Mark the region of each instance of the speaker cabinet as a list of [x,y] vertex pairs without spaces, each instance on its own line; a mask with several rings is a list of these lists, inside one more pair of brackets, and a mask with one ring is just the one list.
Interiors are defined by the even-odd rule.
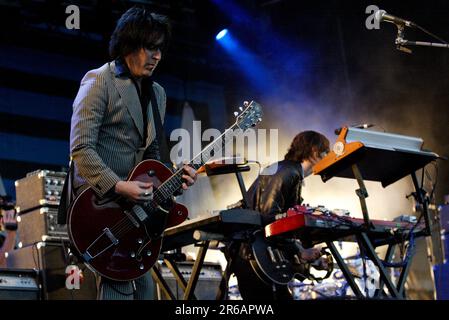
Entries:
[[[198,300],[215,300],[222,277],[222,273],[221,266],[218,264],[204,262],[203,266],[200,272],[197,284],[195,290],[195,295]],[[173,274],[165,264],[159,264],[159,270],[163,278],[167,283],[171,290],[177,300],[181,300],[183,298],[184,292],[177,282]],[[180,262],[176,264],[187,283],[188,282],[192,273],[193,262]],[[158,285],[156,286],[157,296],[160,300],[165,300],[166,298],[163,294]]]
[[52,239],[55,241],[65,240],[67,242],[69,239],[66,225],[61,225],[57,224],[57,208],[44,207],[33,210],[21,215],[17,218],[18,222],[18,231],[19,239],[23,246],[28,246],[40,242]]
[[5,269],[4,269],[2,268],[0,271],[0,300],[40,300],[40,289],[39,285],[38,272],[34,270]]
[[70,262],[68,246],[68,242],[40,242],[36,244],[28,246],[9,252],[6,260],[8,268],[34,269],[39,270],[41,275],[42,299],[47,300],[95,300],[97,295],[95,274],[82,264],[77,265],[83,272],[84,279],[80,284],[80,289],[76,289],[70,290],[66,288],[66,278],[65,271]]

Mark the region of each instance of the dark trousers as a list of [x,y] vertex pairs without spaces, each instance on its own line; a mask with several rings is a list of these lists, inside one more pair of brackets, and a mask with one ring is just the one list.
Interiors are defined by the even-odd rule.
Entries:
[[153,300],[155,291],[154,286],[154,282],[149,271],[146,274],[139,278],[135,280],[131,281],[115,281],[99,276],[98,277],[98,300]]

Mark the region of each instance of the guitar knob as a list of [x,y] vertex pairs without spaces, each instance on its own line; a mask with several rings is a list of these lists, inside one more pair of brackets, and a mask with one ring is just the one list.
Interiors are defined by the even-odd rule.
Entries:
[[135,252],[131,252],[130,255],[132,258],[135,258],[136,256]]
[[143,270],[144,269],[144,265],[142,264],[140,264],[139,267],[140,270]]
[[152,254],[152,253],[149,249],[146,253],[147,256],[151,256]]
[[143,242],[143,241],[140,237],[138,240],[137,238],[137,243],[140,244],[144,243]]
[[153,177],[155,175],[155,171],[154,170],[150,170],[147,172],[148,176]]

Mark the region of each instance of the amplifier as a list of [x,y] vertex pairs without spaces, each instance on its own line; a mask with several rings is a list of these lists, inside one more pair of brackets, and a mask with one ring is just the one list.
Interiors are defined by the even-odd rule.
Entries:
[[68,242],[63,241],[57,242],[53,242],[47,241],[24,247],[8,252],[6,262],[8,268],[33,269],[37,270],[41,273],[42,299],[47,300],[95,300],[97,295],[96,284],[96,279],[94,273],[88,269],[81,263],[77,265],[83,272],[84,279],[80,284],[80,289],[76,289],[70,290],[66,288],[66,278],[65,271],[70,261],[70,251],[68,247]]
[[25,178],[15,181],[17,210],[23,213],[38,207],[47,206],[58,206],[59,204],[62,191],[67,172],[58,172],[46,170],[38,170],[33,172],[28,173]]
[[27,246],[38,242],[50,240],[68,240],[67,225],[63,225],[57,224],[57,208],[44,207],[35,209],[26,213],[23,213],[17,217],[18,225],[18,232],[19,240],[22,244],[18,246]]
[[[217,294],[222,277],[222,270],[220,264],[204,262],[203,266],[200,272],[197,284],[195,290],[195,295],[198,300],[216,300]],[[176,299],[182,299],[184,294],[183,290],[178,285],[173,274],[166,265],[163,263],[159,265],[159,270],[163,278],[167,283]],[[187,283],[189,280],[192,272],[193,262],[178,262],[177,266]],[[166,297],[162,297],[162,291],[156,285],[157,295],[162,301]]]
[[0,300],[38,300],[40,297],[40,289],[38,281],[38,272],[34,270],[5,269],[4,269],[0,269]]

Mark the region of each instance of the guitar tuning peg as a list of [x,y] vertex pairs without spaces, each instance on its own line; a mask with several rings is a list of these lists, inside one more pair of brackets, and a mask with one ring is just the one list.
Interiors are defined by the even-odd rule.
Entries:
[[236,116],[237,117],[239,113],[236,111],[235,113],[234,111],[234,116]]
[[239,110],[242,111],[243,111],[243,107],[239,107]]
[[249,102],[248,101],[244,101],[243,104],[245,107],[249,105]]

